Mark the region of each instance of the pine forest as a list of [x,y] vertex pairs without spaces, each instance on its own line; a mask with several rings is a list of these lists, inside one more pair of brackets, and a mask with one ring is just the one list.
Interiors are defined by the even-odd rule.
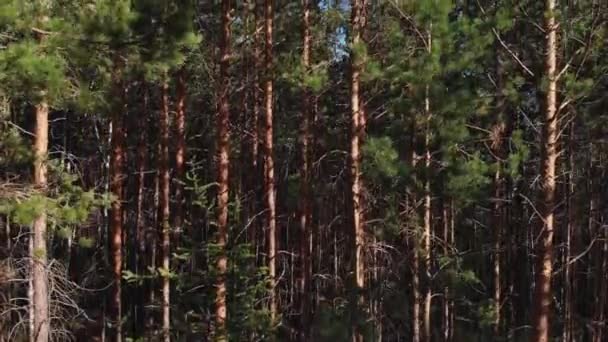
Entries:
[[90,341],[95,342],[233,342],[465,342],[505,341],[608,342],[608,0],[0,0],[0,342]]

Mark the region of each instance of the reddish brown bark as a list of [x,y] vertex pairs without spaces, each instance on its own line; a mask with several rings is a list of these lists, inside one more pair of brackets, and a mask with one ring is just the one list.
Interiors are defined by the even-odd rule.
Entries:
[[110,191],[115,198],[111,205],[109,242],[110,246],[112,271],[114,283],[111,288],[110,301],[109,319],[113,327],[110,334],[111,341],[119,342],[122,338],[122,328],[120,323],[122,318],[121,287],[122,271],[123,219],[123,183],[125,178],[124,170],[126,150],[124,145],[125,141],[124,114],[125,116],[124,88],[121,80],[122,74],[119,66],[117,66],[113,76],[114,88],[114,99],[116,103],[113,109],[111,125],[112,129],[111,144],[110,175]]
[[229,149],[230,145],[229,126],[228,69],[230,61],[231,18],[230,17],[231,6],[229,0],[222,0],[222,8],[221,31],[219,46],[220,53],[219,57],[220,71],[218,87],[217,145],[218,161],[218,168],[217,175],[218,179],[217,210],[217,223],[218,227],[217,244],[219,250],[216,267],[218,276],[216,286],[215,313],[215,341],[227,341],[226,328],[227,309],[226,304],[226,277],[228,260],[225,252],[228,229],[229,174]]
[[[49,298],[47,267],[47,250],[46,246],[47,228],[47,216],[46,211],[42,211],[34,221],[32,226],[31,247],[32,268],[33,314],[33,329],[32,336],[34,342],[47,342],[49,339],[50,328],[48,296]],[[34,186],[45,193],[47,185],[48,132],[48,119],[49,109],[46,101],[44,97],[36,107],[35,111],[36,119],[34,149]]]
[[[146,247],[145,224],[144,206],[145,188],[145,175],[147,148],[146,140],[147,136],[145,128],[147,123],[148,99],[147,89],[144,89],[142,112],[142,117],[138,121],[139,136],[136,155],[137,159],[136,163],[137,177],[136,204],[135,241],[134,250],[136,250],[135,257],[135,272],[139,275],[144,275],[146,272]],[[141,336],[145,327],[144,314],[145,293],[140,286],[134,288],[134,294],[137,298],[137,305],[135,319],[135,330],[137,336]]]
[[556,182],[556,167],[558,135],[557,96],[557,75],[556,71],[557,65],[557,25],[555,16],[556,0],[545,0],[545,31],[546,37],[545,76],[548,81],[545,94],[544,113],[541,146],[541,188],[538,193],[540,202],[538,206],[541,214],[540,229],[540,238],[537,246],[538,264],[538,270],[535,281],[534,312],[532,326],[534,330],[531,341],[538,342],[548,342],[549,338],[552,295],[551,284],[552,280],[553,264],[554,208],[555,204]]
[[270,314],[273,321],[276,319],[277,313],[276,284],[276,198],[274,168],[273,143],[273,74],[272,70],[273,66],[273,4],[272,0],[264,0],[264,7],[265,57],[264,102],[265,114],[264,137],[264,188],[266,208],[268,251],[267,250],[270,282]]

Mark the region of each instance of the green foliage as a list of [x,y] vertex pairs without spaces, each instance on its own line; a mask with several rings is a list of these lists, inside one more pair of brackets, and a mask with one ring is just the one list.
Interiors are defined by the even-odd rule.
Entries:
[[363,147],[363,164],[366,177],[373,179],[384,177],[390,179],[398,176],[403,171],[403,167],[402,163],[399,159],[399,155],[393,146],[393,143],[390,137],[369,137],[366,141]]
[[75,175],[67,172],[51,161],[49,167],[51,186],[45,195],[33,190],[24,190],[24,198],[18,197],[0,198],[0,214],[6,214],[16,223],[22,225],[31,225],[34,220],[42,214],[46,215],[50,227],[58,227],[58,235],[63,238],[72,237],[72,228],[86,221],[93,210],[102,207],[107,207],[110,203],[108,197],[96,193],[92,190],[85,191],[78,185],[79,181]]

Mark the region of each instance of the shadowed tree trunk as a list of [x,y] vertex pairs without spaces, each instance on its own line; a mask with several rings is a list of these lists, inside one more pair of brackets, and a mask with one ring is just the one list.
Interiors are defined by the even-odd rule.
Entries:
[[169,119],[168,96],[168,85],[166,79],[161,86],[161,106],[159,122],[160,130],[160,143],[161,145],[159,159],[160,185],[160,235],[161,247],[162,269],[165,274],[161,274],[162,287],[162,335],[163,341],[170,342],[170,280],[169,276],[170,266],[170,199],[169,151]]
[[184,192],[185,172],[186,150],[185,122],[186,108],[186,71],[183,67],[177,74],[177,88],[176,111],[175,115],[176,135],[175,168],[175,199],[176,203],[175,208],[173,228],[178,236],[174,241],[179,242],[179,237],[184,230]]
[[[306,341],[309,339],[310,305],[310,283],[312,275],[311,249],[312,193],[311,175],[312,171],[312,149],[313,139],[311,126],[312,120],[311,95],[309,89],[304,88],[303,92],[300,134],[301,157],[300,176],[300,207],[299,211],[300,231],[299,251],[300,255],[300,273],[299,295],[300,327],[300,341]],[[308,73],[310,69],[311,36],[310,19],[310,0],[302,0],[303,13],[302,17],[303,25],[303,40],[302,63]]]
[[126,155],[125,144],[125,137],[124,118],[126,105],[125,100],[125,89],[122,80],[122,65],[117,65],[113,73],[114,101],[111,123],[112,130],[111,143],[110,176],[110,191],[114,198],[111,206],[110,221],[110,234],[109,232],[112,271],[114,284],[111,288],[109,318],[113,327],[110,334],[110,340],[114,342],[120,342],[122,339],[122,328],[121,324],[122,318],[121,286],[122,272],[123,214],[123,185],[125,177],[124,168]]
[[216,267],[217,275],[215,306],[215,328],[214,337],[216,341],[227,341],[226,322],[227,315],[226,298],[226,278],[228,262],[226,252],[226,247],[228,228],[229,174],[229,155],[230,151],[229,120],[229,101],[228,70],[230,62],[231,19],[230,15],[231,7],[230,0],[222,0],[221,7],[222,12],[219,46],[219,56],[220,72],[218,84],[217,102],[218,106],[217,125],[217,145],[218,163],[217,176],[218,182],[217,205],[217,221],[218,229],[217,242],[218,254]]
[[[136,217],[135,228],[135,247],[137,252],[135,254],[135,272],[142,277],[146,272],[146,252],[145,215],[144,210],[145,188],[145,180],[147,145],[146,138],[147,140],[146,128],[148,112],[148,90],[145,84],[143,86],[143,98],[142,113],[141,117],[138,121],[138,128],[140,131],[137,147],[137,163],[136,167],[137,171]],[[135,322],[135,331],[137,337],[142,336],[145,326],[145,313],[144,309],[145,301],[145,292],[142,287],[138,285],[133,289],[137,292],[133,294],[137,297],[137,304]]]

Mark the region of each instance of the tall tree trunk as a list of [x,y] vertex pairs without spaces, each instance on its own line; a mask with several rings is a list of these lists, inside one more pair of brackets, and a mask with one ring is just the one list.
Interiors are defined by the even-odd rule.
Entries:
[[[450,204],[451,200],[448,198],[442,199],[442,207],[443,249],[443,254],[445,258],[450,258],[451,254],[450,250],[451,246],[450,235],[450,220],[451,222],[450,213]],[[442,315],[443,341],[448,342],[450,339],[450,332],[452,328],[450,324],[450,289],[447,283],[443,289]],[[448,196],[444,194],[443,196]]]
[[[177,74],[177,92],[175,120],[176,130],[175,172],[175,199],[176,203],[175,208],[173,228],[177,234],[181,234],[184,230],[184,192],[185,172],[186,150],[185,122],[186,108],[186,71],[183,67]],[[179,242],[179,237],[174,241]]]
[[170,279],[168,274],[170,270],[170,187],[169,160],[169,124],[168,91],[168,82],[164,80],[161,87],[161,106],[159,122],[161,148],[159,158],[160,186],[160,234],[161,248],[162,268],[165,274],[161,274],[162,287],[162,335],[163,341],[170,342]]
[[[354,271],[357,312],[365,307],[365,302],[363,296],[363,291],[365,287],[365,274],[364,261],[365,239],[363,215],[363,205],[361,167],[361,156],[360,145],[363,132],[360,90],[361,64],[361,56],[356,55],[357,45],[362,44],[361,33],[363,4],[361,0],[351,0],[351,7],[352,43],[353,46],[351,60],[351,94],[350,165],[351,199],[350,199],[353,241],[354,243],[353,249],[354,253],[353,264]],[[353,341],[360,342],[364,338],[358,321],[353,322]]]
[[273,321],[276,319],[277,313],[276,282],[276,204],[275,198],[276,194],[275,187],[273,145],[273,68],[273,0],[265,0],[264,3],[265,24],[264,22],[265,42],[265,69],[264,90],[265,112],[264,153],[264,161],[265,177],[264,188],[266,203],[266,207],[268,231],[268,262],[271,292],[270,293],[270,314]]
[[541,229],[539,242],[537,246],[538,264],[535,285],[533,326],[534,332],[531,341],[540,342],[549,342],[552,293],[551,286],[552,276],[554,221],[554,211],[556,187],[555,175],[556,171],[558,125],[556,105],[557,97],[556,53],[557,49],[557,26],[555,14],[556,0],[546,0],[545,17],[546,48],[545,65],[545,76],[547,80],[541,147],[541,187],[539,195],[539,205],[541,216]]
[[219,43],[220,57],[220,76],[218,82],[218,93],[217,140],[218,166],[217,175],[219,187],[217,197],[217,220],[218,228],[217,245],[219,250],[216,267],[218,275],[216,287],[215,310],[215,341],[227,341],[226,322],[227,315],[226,298],[226,279],[228,259],[226,253],[226,246],[228,230],[229,172],[230,137],[229,128],[229,88],[228,84],[229,78],[228,71],[230,60],[231,20],[230,14],[231,8],[230,0],[222,0],[221,33]]
[[[312,169],[312,145],[313,141],[311,125],[312,121],[311,95],[309,89],[304,89],[301,118],[300,138],[301,152],[300,187],[300,207],[299,211],[300,231],[299,251],[300,255],[300,282],[299,286],[300,322],[300,341],[306,341],[309,339],[310,305],[310,283],[312,275],[311,249],[312,201],[312,181],[311,177]],[[302,64],[308,73],[310,69],[311,35],[310,20],[310,0],[302,0],[303,12],[303,41]]]
[[248,240],[257,250],[260,244],[257,243],[259,222],[251,217],[257,215],[259,200],[258,196],[259,172],[259,148],[260,140],[259,136],[260,124],[260,87],[259,72],[261,68],[261,43],[260,34],[262,22],[260,17],[258,1],[254,0],[247,0],[246,6],[252,8],[253,14],[253,39],[252,66],[249,71],[252,77],[251,96],[252,111],[251,116],[247,121],[247,126],[249,137],[249,150],[250,155],[249,166],[251,171],[247,173],[248,209],[251,222],[248,222]]
[[125,130],[124,126],[125,104],[125,89],[121,80],[122,74],[122,66],[118,65],[113,76],[114,98],[115,104],[113,109],[111,125],[112,125],[110,172],[110,191],[115,198],[111,205],[110,222],[110,232],[109,237],[110,241],[111,261],[114,284],[111,288],[110,301],[110,321],[114,328],[111,331],[110,338],[112,341],[119,342],[122,340],[122,328],[121,324],[122,318],[121,286],[122,272],[123,216],[123,185],[125,177],[124,168],[126,151],[124,146],[125,142]]
[[[412,208],[407,211],[409,214],[407,218],[408,222],[409,233],[411,237],[411,251],[412,259],[411,263],[412,285],[412,323],[412,342],[421,342],[420,330],[421,324],[420,320],[421,314],[420,308],[421,300],[420,275],[420,253],[419,249],[420,243],[420,238],[418,230],[418,220],[413,220],[409,215],[413,215],[417,212],[416,205],[417,199],[414,189],[408,189],[408,202]],[[410,163],[412,170],[416,170],[417,158],[415,147],[416,140],[415,136],[416,128],[416,122],[412,119],[412,129],[413,135],[411,141]],[[412,185],[416,183],[416,175],[413,173]],[[413,225],[411,222],[415,222]]]
[[[42,211],[35,219],[32,226],[33,234],[30,238],[32,240],[31,247],[32,269],[33,311],[33,341],[38,342],[47,342],[49,339],[50,328],[49,307],[49,296],[47,266],[48,261],[46,244],[47,230],[47,217],[46,211]],[[48,134],[48,119],[49,109],[43,93],[43,99],[37,104],[35,109],[36,119],[34,149],[35,160],[34,161],[34,186],[45,194],[47,183]]]
[[[137,161],[136,163],[137,173],[136,221],[135,225],[136,257],[136,273],[141,276],[146,273],[146,248],[145,221],[144,205],[145,193],[145,176],[147,147],[146,140],[147,136],[146,132],[146,128],[148,112],[148,91],[144,84],[143,109],[142,117],[138,121],[138,128],[140,132],[137,148]],[[145,325],[145,313],[144,309],[145,301],[145,292],[139,285],[135,287],[138,304],[137,305],[135,321],[136,335],[138,337],[142,336]]]
[[424,340],[430,342],[432,338],[431,333],[431,301],[432,297],[431,276],[431,258],[432,226],[431,217],[432,213],[431,200],[430,170],[431,164],[430,141],[430,102],[427,85],[425,99],[426,126],[425,131],[425,150],[424,154],[425,168],[424,198],[423,205],[423,236],[422,243],[423,261],[425,278],[423,314]]
[[491,131],[490,140],[492,153],[496,159],[496,168],[493,179],[492,220],[494,239],[493,275],[494,289],[493,297],[494,303],[494,332],[495,336],[500,336],[502,325],[502,312],[503,295],[502,280],[503,250],[506,218],[505,201],[505,197],[507,193],[506,184],[506,175],[502,172],[503,166],[503,162],[507,157],[507,153],[505,143],[510,136],[511,132],[511,120],[507,117],[504,94],[504,72],[501,58],[500,47],[496,45],[496,100],[497,120],[494,124]]
[[569,342],[573,341],[573,332],[574,328],[573,311],[575,309],[573,291],[574,284],[575,264],[571,262],[573,257],[573,241],[576,224],[575,201],[574,202],[576,176],[574,154],[574,121],[570,125],[570,131],[568,137],[568,167],[569,171],[567,174],[567,217],[566,236],[564,258],[564,315],[563,342]]

